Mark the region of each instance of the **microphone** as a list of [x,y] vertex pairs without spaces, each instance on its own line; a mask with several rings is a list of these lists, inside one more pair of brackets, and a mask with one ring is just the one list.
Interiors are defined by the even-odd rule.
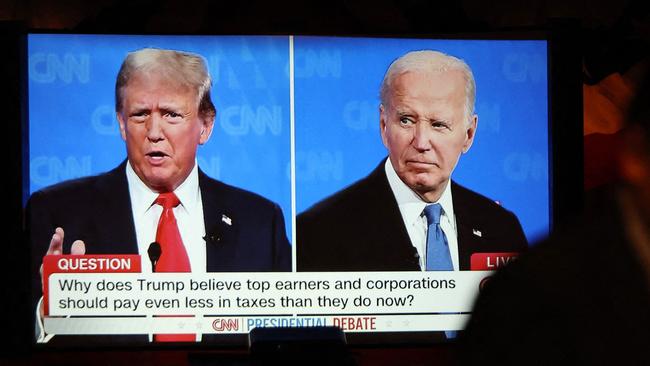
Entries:
[[156,265],[162,253],[161,245],[157,242],[152,242],[149,247],[147,251],[150,260],[152,265],[152,272],[156,272]]
[[207,243],[214,245],[215,245],[221,241],[221,239],[220,235],[216,232],[211,232],[213,233],[206,233],[206,234],[203,238],[206,242]]
[[225,239],[224,235],[228,237],[233,234],[232,233],[234,221],[229,215],[223,214],[221,216],[221,220],[217,222],[210,230],[206,230],[206,234],[203,238],[207,244],[211,244],[215,246],[223,243],[221,242]]
[[205,240],[206,244],[217,245],[221,242],[223,229],[222,227],[223,223],[219,223],[213,227],[209,230],[206,230],[206,235],[202,238]]

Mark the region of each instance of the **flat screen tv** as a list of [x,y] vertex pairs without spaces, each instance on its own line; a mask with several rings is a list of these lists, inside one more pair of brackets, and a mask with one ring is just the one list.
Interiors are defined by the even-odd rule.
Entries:
[[[411,51],[434,50],[460,59],[471,69],[476,85],[474,112],[478,117],[471,147],[464,148],[451,176],[454,182],[480,194],[517,217],[529,246],[545,236],[577,205],[581,185],[579,80],[566,41],[557,43],[550,32],[531,34],[484,35],[456,37],[404,37],[152,35],[29,33],[23,37],[20,149],[21,210],[30,211],[30,197],[49,194],[64,185],[70,194],[52,210],[79,216],[81,231],[70,235],[85,237],[84,229],[107,234],[124,231],[124,223],[132,225],[128,236],[115,236],[117,250],[95,249],[91,240],[85,243],[88,255],[72,256],[67,243],[62,254],[45,256],[49,243],[34,243],[27,230],[24,239],[28,243],[31,293],[29,326],[37,329],[31,340],[38,348],[139,347],[245,345],[249,331],[257,327],[294,327],[337,326],[344,330],[349,343],[379,344],[452,342],[471,314],[472,302],[493,270],[517,257],[508,250],[464,249],[466,239],[451,239],[452,270],[423,271],[426,254],[411,247],[415,267],[356,270],[357,266],[334,265],[314,271],[300,263],[308,245],[300,242],[302,215],[337,201],[334,195],[375,172],[386,177],[388,155],[385,110],[381,110],[380,90],[387,68],[398,58]],[[126,177],[129,166],[125,137],[116,108],[116,77],[127,54],[145,48],[176,50],[200,55],[212,80],[211,99],[217,112],[209,139],[198,147],[196,161],[201,175],[250,193],[228,202],[230,211],[208,213],[211,198],[200,188],[204,214],[218,221],[216,228],[206,221],[193,230],[199,258],[190,273],[154,273],[157,259],[147,252],[155,227],[144,235],[135,225],[147,220],[137,219]],[[358,209],[350,209],[316,227],[327,238],[336,238],[340,229],[358,223],[359,232],[378,233],[392,226],[405,227],[402,216],[369,225],[365,218],[375,214],[376,200],[385,196],[365,194]],[[271,240],[288,243],[284,266],[261,265],[277,252],[257,248],[262,239],[249,233],[267,229],[268,222],[249,219],[273,211]],[[429,116],[400,110],[399,128],[417,122],[439,130],[449,127]],[[104,176],[118,166],[119,184],[88,193],[88,176]],[[331,239],[333,248],[315,251],[330,258],[350,258],[345,230],[339,240]],[[383,243],[357,251],[360,264],[388,248],[386,263],[391,263],[392,235]],[[27,226],[50,225],[51,236],[60,219],[47,211],[26,217]],[[456,210],[451,224],[459,233],[464,215],[485,209],[481,205]],[[156,341],[161,334],[191,334],[193,340],[168,342]],[[489,240],[491,228],[471,227],[473,241]],[[126,198],[126,218],[110,210],[119,199]],[[165,119],[171,114],[162,103],[157,110]],[[394,195],[384,205],[397,209]],[[88,203],[92,210],[71,211]],[[264,209],[251,203],[264,202]]]

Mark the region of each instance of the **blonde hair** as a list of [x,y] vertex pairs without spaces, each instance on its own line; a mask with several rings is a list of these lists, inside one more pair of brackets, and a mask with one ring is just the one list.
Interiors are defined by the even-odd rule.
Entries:
[[131,78],[137,74],[156,74],[173,81],[184,87],[196,90],[199,104],[198,109],[200,114],[205,117],[215,118],[216,110],[210,96],[211,84],[211,78],[207,70],[206,62],[202,56],[193,53],[171,50],[151,48],[145,48],[129,53],[123,62],[117,76],[115,90],[115,107],[118,114],[122,107],[123,93]]

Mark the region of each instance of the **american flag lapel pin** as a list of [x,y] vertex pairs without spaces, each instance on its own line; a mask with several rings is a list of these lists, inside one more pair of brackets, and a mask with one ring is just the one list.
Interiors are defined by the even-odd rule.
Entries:
[[224,214],[223,213],[221,220],[226,224],[230,226],[232,226],[232,222],[231,218],[227,216]]

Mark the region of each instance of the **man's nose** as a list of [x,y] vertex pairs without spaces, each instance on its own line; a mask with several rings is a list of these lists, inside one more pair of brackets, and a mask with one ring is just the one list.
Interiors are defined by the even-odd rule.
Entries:
[[156,142],[162,140],[164,136],[162,128],[163,126],[163,120],[161,116],[157,113],[152,113],[148,121],[146,126],[147,130],[147,138],[152,141]]
[[416,124],[414,130],[414,134],[412,144],[414,148],[420,151],[425,151],[431,149],[431,134],[429,130],[428,132],[427,123],[420,122]]

